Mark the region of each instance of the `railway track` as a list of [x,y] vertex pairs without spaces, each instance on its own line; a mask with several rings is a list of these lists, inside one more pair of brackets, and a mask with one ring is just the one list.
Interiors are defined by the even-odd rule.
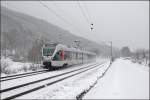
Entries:
[[35,75],[45,73],[49,71],[46,69],[47,70],[43,70],[31,72],[20,74],[13,75],[4,77],[1,77],[0,81],[2,82],[5,81],[16,79],[26,77]]
[[48,77],[43,79],[38,80],[27,83],[26,83],[19,85],[7,88],[0,90],[1,95],[1,99],[14,99],[16,98],[32,92],[36,91],[45,87],[45,86],[49,86],[64,80],[68,78],[72,77],[76,75],[80,75],[78,74],[83,73],[94,68],[99,67],[99,66],[104,64],[104,62],[99,64],[97,63],[92,65],[88,65],[82,68],[77,69],[70,71],[66,72],[53,76]]

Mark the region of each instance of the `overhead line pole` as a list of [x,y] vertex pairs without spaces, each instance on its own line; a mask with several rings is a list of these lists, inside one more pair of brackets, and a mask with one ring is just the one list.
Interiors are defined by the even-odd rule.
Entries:
[[[110,57],[111,63],[113,60],[113,54],[112,45],[112,41],[107,41],[110,45]],[[107,43],[103,41],[101,41],[104,43]]]
[[112,41],[109,41],[111,46],[111,63],[113,61],[113,57],[112,48]]

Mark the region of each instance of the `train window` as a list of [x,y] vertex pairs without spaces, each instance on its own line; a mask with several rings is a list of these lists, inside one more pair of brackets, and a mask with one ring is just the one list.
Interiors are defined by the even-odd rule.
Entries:
[[83,55],[83,53],[80,53],[80,58],[78,59],[82,59]]
[[72,59],[76,59],[76,57],[75,52],[72,52]]
[[76,52],[70,52],[70,60],[72,60],[76,59]]
[[76,59],[78,59],[78,53],[76,53]]
[[73,52],[71,52],[71,60],[74,59],[73,54]]
[[82,54],[78,53],[78,59],[80,59],[80,55]]
[[70,60],[73,60],[74,59],[74,55],[73,52],[70,52]]
[[87,59],[87,54],[83,54],[83,59]]
[[69,60],[72,60],[72,54],[70,50],[69,53]]
[[65,51],[64,54],[64,59],[66,60],[70,60],[71,58],[71,56],[70,51]]
[[79,53],[79,59],[82,59],[83,55],[82,53]]
[[43,48],[43,56],[52,56],[53,52],[54,52],[55,48]]
[[74,52],[74,59],[76,59],[76,52]]
[[81,58],[80,57],[80,53],[78,53],[78,58],[77,59]]
[[64,59],[67,60],[68,56],[68,55],[67,51],[64,51]]

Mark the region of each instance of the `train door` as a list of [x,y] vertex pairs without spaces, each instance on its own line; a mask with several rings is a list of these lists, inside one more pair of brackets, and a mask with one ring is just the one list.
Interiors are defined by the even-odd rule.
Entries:
[[60,53],[61,61],[64,61],[64,50],[60,50]]

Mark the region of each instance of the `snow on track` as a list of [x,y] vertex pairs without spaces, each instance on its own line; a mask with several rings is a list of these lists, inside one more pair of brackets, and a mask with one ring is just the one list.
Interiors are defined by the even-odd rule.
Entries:
[[55,76],[59,74],[67,72],[73,70],[78,69],[84,67],[88,65],[91,65],[95,63],[94,61],[94,63],[84,64],[85,65],[71,67],[64,70],[52,71],[48,72],[50,73],[45,73],[37,75],[26,77],[18,79],[11,80],[7,81],[1,82],[1,90],[11,87],[17,86],[22,84],[25,83],[23,84],[38,80],[46,78],[51,76]]
[[39,90],[26,95],[24,95],[20,97],[16,98],[17,99],[32,99],[30,98],[35,99],[76,99],[76,96],[82,92],[84,90],[88,88],[89,88],[90,85],[94,83],[98,76],[102,74],[107,68],[109,64],[109,62],[104,64],[103,64],[98,67],[93,69],[80,74],[81,75],[74,76],[70,78],[57,83],[50,86],[45,86],[45,88]]
[[148,99],[149,97],[149,67],[145,66],[140,66],[142,65],[135,64],[128,60],[123,60],[119,59],[115,61],[109,69],[105,76],[101,79],[98,82],[83,98],[84,99]]
[[[23,83],[27,83],[31,82],[35,80],[43,79],[44,77],[42,76],[45,76],[45,78],[48,77],[57,75],[65,72],[69,72],[73,70],[85,67],[89,65],[95,65],[93,66],[98,65],[95,63],[99,63],[99,64],[105,61],[102,60],[98,62],[94,62],[89,64],[85,64],[81,66],[82,65],[78,66],[70,67],[70,68],[63,70],[53,71],[48,73],[44,73],[41,77],[41,75],[37,75],[30,77],[32,76],[22,78],[20,79],[9,80],[9,81],[2,82],[2,86],[1,90],[6,89],[9,87],[17,86],[23,84]],[[39,83],[33,84],[29,86],[22,87],[18,90],[19,89],[8,91],[10,92],[6,92],[2,93],[2,96],[1,94],[2,98],[4,98],[9,97],[15,94],[22,93],[24,91],[28,91],[29,89],[33,89],[35,87],[47,84],[48,83],[55,81],[64,77],[65,76],[61,76],[59,77],[58,77],[52,80],[47,80]],[[29,94],[26,94],[31,96],[26,96],[25,96],[26,97],[22,96],[23,98],[20,99],[24,99],[28,98],[30,99],[30,97],[33,98],[33,96],[29,95],[33,93],[29,93]],[[96,70],[91,72],[93,72],[98,71],[93,67],[94,69],[91,70],[94,70],[95,69]],[[53,84],[52,86],[49,87],[53,88]],[[89,72],[88,70],[86,73]],[[68,74],[67,74],[68,76],[70,75]],[[81,75],[76,75],[79,76]],[[82,71],[81,69],[80,71]]]
[[20,78],[31,76],[39,74],[45,73],[49,70],[44,70],[46,69],[42,70],[36,71],[26,73],[13,75],[4,77],[1,77],[1,82],[4,81],[6,81]]
[[[9,97],[13,98],[17,96],[17,94],[19,96],[25,93],[28,93],[26,94],[31,93],[29,91],[33,92],[32,91],[32,90],[35,91],[35,88],[40,89],[39,87],[43,88],[42,87],[44,86],[45,88],[45,84],[53,83],[55,80],[57,83],[57,80],[60,80],[64,78],[65,77],[67,77],[77,73],[81,72],[85,70],[94,67],[92,68],[96,68],[96,67],[98,64],[95,65],[95,64],[91,66],[90,66],[87,68],[81,69],[76,72],[77,71],[73,72],[59,76],[60,77],[53,78],[50,80],[51,79],[47,80],[46,80],[33,84],[21,87],[18,89],[19,88],[15,89],[14,89],[8,92],[6,92],[2,94],[2,99],[4,97],[5,98]],[[16,96],[14,96],[15,94]]]

